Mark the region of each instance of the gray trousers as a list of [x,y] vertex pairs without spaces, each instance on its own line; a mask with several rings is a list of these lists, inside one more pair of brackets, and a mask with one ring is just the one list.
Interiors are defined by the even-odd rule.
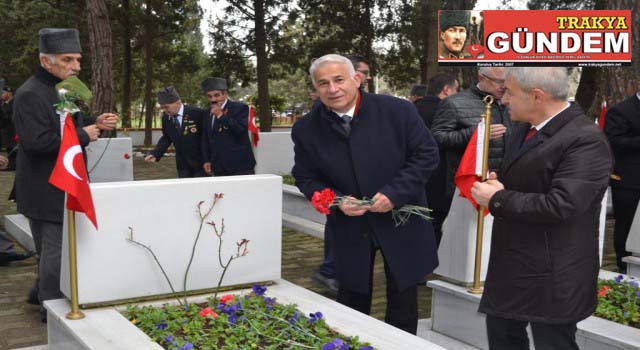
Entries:
[[29,218],[29,224],[34,239],[35,247],[39,257],[38,276],[38,296],[40,301],[63,298],[60,288],[61,253],[62,245],[62,224],[47,221],[37,220]]

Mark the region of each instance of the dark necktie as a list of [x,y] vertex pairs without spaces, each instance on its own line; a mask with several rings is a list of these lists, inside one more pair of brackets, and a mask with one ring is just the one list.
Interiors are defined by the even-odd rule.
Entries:
[[525,136],[523,144],[524,143],[525,143],[530,139],[537,133],[537,130],[534,126],[532,129],[531,127]]
[[180,126],[180,122],[178,118],[178,115],[177,115],[173,116],[173,118],[174,126],[178,129],[179,129],[181,125]]
[[340,117],[342,121],[342,125],[348,136],[350,134],[351,124],[352,117],[348,115],[345,114]]

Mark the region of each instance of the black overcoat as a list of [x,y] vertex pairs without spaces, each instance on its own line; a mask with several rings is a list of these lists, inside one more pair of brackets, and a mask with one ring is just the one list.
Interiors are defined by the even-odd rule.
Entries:
[[[427,129],[413,105],[407,101],[388,96],[362,93],[360,106],[352,124],[350,135],[346,134],[336,114],[329,111],[322,103],[316,103],[310,112],[294,125],[292,132],[295,155],[295,164],[292,171],[297,186],[307,198],[311,198],[314,192],[330,187],[339,195],[352,195],[357,198],[370,197],[381,191],[398,207],[408,204],[427,206],[424,188],[430,173],[438,165],[438,148],[431,134]],[[434,233],[430,222],[414,216],[403,226],[395,227],[390,213],[370,213],[357,217],[348,217],[335,208],[327,218],[327,229],[331,231],[335,240],[335,256],[337,275],[341,285],[350,290],[365,294],[370,292],[372,234],[379,245],[400,290],[416,284],[437,267],[438,263]]]
[[[56,162],[61,142],[61,119],[53,105],[60,101],[54,85],[61,81],[40,67],[37,72],[24,83],[16,92],[14,107],[14,120],[19,142],[15,189],[18,212],[32,219],[61,223],[63,219],[64,195],[62,191],[51,185],[48,181]],[[94,120],[85,120],[79,112],[73,115],[79,142],[83,149],[90,141],[88,134],[82,129],[85,124],[91,125]]]
[[636,94],[615,105],[609,109],[606,116],[604,129],[612,148],[615,160],[615,165],[613,173],[619,177],[611,180],[611,185],[616,187],[634,189],[640,189],[640,100]]
[[593,122],[587,119],[578,105],[574,104],[552,119],[532,139],[520,146],[530,125],[525,123],[516,124],[508,145],[499,179],[506,187],[492,196],[489,207],[494,218],[490,258],[480,312],[503,318],[551,324],[565,324],[579,321],[591,315],[596,308],[596,286],[599,268],[598,246],[599,220],[602,199],[606,190],[612,165],[612,156],[606,138]]
[[227,100],[224,115],[217,119],[213,120],[213,116],[209,114],[205,119],[203,142],[203,151],[205,162],[211,162],[213,173],[222,171],[226,173],[231,173],[253,169],[256,163],[248,133],[249,107],[245,104],[238,102]]
[[181,127],[177,128],[174,123],[173,119],[169,117],[165,112],[162,116],[162,135],[155,148],[151,153],[159,161],[169,146],[173,143],[176,153],[176,164],[180,177],[188,177],[189,174],[203,173],[202,134],[203,124],[203,120],[208,111],[195,107],[184,105]]

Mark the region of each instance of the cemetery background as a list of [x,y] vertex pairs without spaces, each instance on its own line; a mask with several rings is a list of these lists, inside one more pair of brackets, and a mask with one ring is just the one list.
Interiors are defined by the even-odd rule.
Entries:
[[[26,296],[36,277],[36,260],[32,258],[27,260],[0,267],[0,350],[6,350],[44,344],[46,343],[46,325],[40,322],[37,307],[26,303]],[[323,243],[320,239],[285,228],[283,228],[282,265],[282,274],[283,278],[303,287],[328,297],[331,296],[324,287],[312,280],[311,276],[322,260]],[[175,161],[174,157],[166,157],[157,163],[145,163],[140,157],[134,157],[134,176],[136,180],[176,178]],[[383,320],[385,305],[385,282],[381,256],[377,256],[374,277],[374,292],[372,316]],[[15,204],[4,199],[8,197],[14,178],[14,172],[0,172],[0,217],[16,213]],[[430,318],[431,290],[425,286],[419,288],[419,318]],[[0,227],[4,228],[3,220],[0,220]],[[611,257],[609,264],[614,264]]]

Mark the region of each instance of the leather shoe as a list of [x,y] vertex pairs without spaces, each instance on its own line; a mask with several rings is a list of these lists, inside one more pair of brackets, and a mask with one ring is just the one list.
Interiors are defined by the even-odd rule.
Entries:
[[18,261],[27,259],[35,255],[35,252],[20,253],[16,252],[0,252],[0,266],[5,266],[9,264],[10,262],[14,261]]
[[29,292],[27,300],[27,303],[33,305],[39,305],[41,304],[38,297],[38,288],[36,287],[32,287]]
[[328,277],[324,275],[319,272],[315,272],[311,279],[313,279],[318,282],[325,286],[333,295],[337,295],[339,286],[339,282],[335,279]]

